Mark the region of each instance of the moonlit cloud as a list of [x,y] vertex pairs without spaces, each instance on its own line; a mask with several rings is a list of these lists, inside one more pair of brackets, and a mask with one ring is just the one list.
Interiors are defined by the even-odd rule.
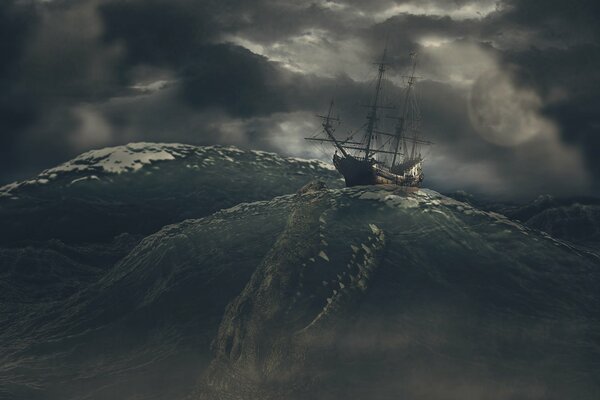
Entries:
[[173,83],[172,81],[164,80],[157,80],[152,82],[144,83],[139,83],[130,87],[133,89],[145,93],[152,93],[164,89]]
[[481,19],[495,12],[500,10],[500,3],[496,1],[485,1],[467,2],[460,4],[449,2],[421,1],[408,1],[397,4],[381,12],[375,14],[375,20],[382,21],[399,14],[406,14],[430,16],[441,17],[449,17],[456,20],[475,19]]
[[438,39],[435,46],[425,46],[420,53],[420,74],[427,78],[454,85],[463,87],[468,90],[484,72],[499,68],[498,63],[497,55],[477,42],[465,41],[453,41],[455,40],[443,41]]
[[325,77],[333,77],[340,74],[346,74],[357,80],[364,80],[370,70],[370,63],[364,61],[369,59],[370,54],[365,51],[365,44],[361,39],[353,37],[332,42],[328,31],[321,29],[313,29],[280,41],[265,44],[261,44],[239,37],[227,37],[226,40],[246,48],[255,53],[259,54],[293,72],[304,74],[313,74]]
[[557,127],[550,121],[541,115],[542,100],[533,90],[517,87],[508,72],[496,66],[481,73],[469,90],[469,114],[472,124],[484,138],[494,144],[502,146],[516,146],[528,141],[539,135],[556,133]]
[[425,37],[420,39],[419,39],[418,43],[423,47],[427,48],[428,47],[432,47],[436,48],[446,44],[450,42],[452,40],[448,38],[432,37]]
[[330,154],[324,154],[316,146],[307,147],[304,137],[308,137],[320,128],[319,123],[314,117],[314,114],[303,112],[278,117],[279,121],[272,125],[271,140],[277,152],[289,155],[296,155],[304,157],[325,159],[329,162]]
[[73,111],[78,121],[76,128],[72,133],[70,140],[72,144],[83,152],[90,148],[94,148],[108,146],[112,140],[112,127],[101,113],[88,106],[80,106]]

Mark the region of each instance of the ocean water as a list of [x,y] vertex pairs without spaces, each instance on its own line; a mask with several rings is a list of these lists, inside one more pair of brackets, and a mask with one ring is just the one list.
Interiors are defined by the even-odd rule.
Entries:
[[[483,211],[430,190],[407,192],[391,186],[341,188],[338,175],[319,164],[236,150],[183,150],[168,146],[150,149],[139,163],[113,150],[85,158],[86,169],[70,168],[45,182],[11,187],[0,201],[7,231],[0,253],[3,290],[0,337],[0,398],[15,399],[489,399],[594,399],[600,396],[600,298],[598,294],[600,259],[595,253],[554,238],[495,213]],[[97,157],[136,166],[123,170],[99,169]],[[325,180],[328,187],[295,191],[316,176]],[[65,197],[85,206],[58,207]],[[40,228],[33,239],[27,236],[37,217]],[[115,213],[122,204],[131,204],[132,212]],[[77,221],[84,221],[89,230],[78,231]],[[29,218],[8,218],[17,210]],[[224,170],[236,180],[223,180]],[[206,171],[192,166],[210,164]],[[88,208],[98,210],[89,220]],[[9,227],[22,236],[10,236]],[[152,220],[153,210],[163,217]]]

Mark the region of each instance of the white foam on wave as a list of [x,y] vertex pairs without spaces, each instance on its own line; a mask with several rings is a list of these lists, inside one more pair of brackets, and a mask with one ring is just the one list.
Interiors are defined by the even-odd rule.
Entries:
[[310,160],[282,157],[277,154],[258,150],[246,151],[233,146],[198,146],[174,143],[158,143],[140,142],[120,146],[110,147],[88,151],[61,165],[44,171],[35,178],[20,182],[16,182],[0,187],[0,197],[14,197],[13,191],[24,186],[46,184],[66,174],[72,173],[89,175],[83,177],[79,176],[72,180],[71,184],[87,179],[99,179],[98,174],[119,174],[138,171],[145,166],[158,162],[170,161],[195,156],[202,160],[198,163],[189,164],[188,168],[195,167],[206,167],[215,165],[217,159],[235,164],[241,162],[236,158],[247,154],[252,155],[260,162],[247,161],[253,165],[264,167],[263,161],[269,162],[280,165],[295,165],[302,168],[333,170],[333,166],[318,160]]

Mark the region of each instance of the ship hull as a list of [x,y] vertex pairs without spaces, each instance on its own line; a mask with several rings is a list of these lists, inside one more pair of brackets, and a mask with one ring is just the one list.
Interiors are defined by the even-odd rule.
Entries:
[[422,180],[422,176],[409,176],[393,173],[388,170],[379,167],[368,160],[360,159],[351,156],[341,157],[334,154],[333,161],[334,165],[339,172],[344,176],[345,182],[347,187],[363,185],[387,185],[391,184],[400,186],[411,187],[418,187]]
[[334,154],[333,161],[334,165],[339,172],[344,176],[345,182],[347,187],[363,185],[373,185],[377,183],[374,169],[371,163],[365,160],[360,160],[350,156],[346,157],[341,157]]

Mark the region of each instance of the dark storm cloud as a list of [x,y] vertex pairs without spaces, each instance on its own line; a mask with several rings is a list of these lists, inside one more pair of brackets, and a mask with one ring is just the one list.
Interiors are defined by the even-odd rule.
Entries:
[[14,49],[3,58],[3,74],[0,78],[3,88],[0,104],[1,147],[0,152],[1,166],[0,179],[5,180],[33,173],[73,154],[69,141],[69,132],[77,127],[72,108],[86,102],[91,102],[114,95],[119,90],[110,64],[113,57],[110,49],[99,46],[93,39],[101,26],[95,17],[95,8],[92,2],[59,2],[42,5],[32,2],[11,1],[2,3],[1,28],[8,30],[1,38],[3,49]]
[[517,30],[522,33],[528,33],[534,37],[529,39],[537,39],[543,44],[552,45],[569,45],[581,43],[593,43],[597,41],[600,28],[597,22],[600,15],[600,3],[593,0],[579,0],[571,2],[556,0],[541,1],[537,0],[509,0],[505,2],[507,10],[500,15],[496,22],[492,21],[491,27],[502,30]]
[[[180,85],[181,101],[198,109],[215,108],[226,111],[233,116],[247,118],[292,110],[299,103],[291,98],[290,92],[295,92],[294,99],[304,97],[300,92],[307,84],[304,78],[283,70],[280,65],[235,44],[214,42],[220,33],[219,28],[226,30],[231,22],[219,13],[227,13],[231,6],[199,7],[186,3],[178,2],[172,3],[154,1],[150,2],[114,2],[103,5],[100,10],[105,30],[102,39],[107,43],[124,45],[125,56],[120,67],[130,74],[136,65],[150,65],[169,68]],[[259,26],[268,27],[265,21],[259,21]],[[247,18],[259,18],[255,15]]]
[[[555,159],[558,166],[571,165],[572,149],[582,155],[595,183],[600,180],[600,163],[594,156],[599,144],[597,110],[600,104],[598,81],[598,5],[590,0],[576,2],[508,0],[500,2],[449,1],[292,1],[88,0],[79,2],[55,0],[48,2],[3,2],[0,8],[1,49],[0,83],[5,94],[0,101],[2,181],[52,165],[89,148],[141,140],[179,141],[203,144],[220,142],[302,155],[311,155],[300,139],[319,126],[312,116],[333,96],[345,122],[342,131],[363,123],[356,104],[368,101],[371,89],[361,66],[380,56],[384,36],[388,36],[392,81],[388,96],[398,96],[400,80],[409,62],[408,51],[420,52],[421,92],[426,132],[437,144],[431,157],[429,177],[439,188],[485,190],[485,182],[496,182],[500,190],[530,186],[532,191],[569,191],[570,185],[555,185],[535,166],[540,160]],[[486,90],[515,92],[530,106],[519,118],[547,128],[551,133],[515,147],[498,146],[486,140],[474,126],[468,105],[472,96],[471,87],[485,70],[501,67],[503,86],[486,82]],[[456,169],[455,175],[435,171]],[[563,145],[551,140],[558,135]]]
[[289,110],[289,106],[286,101],[285,85],[281,82],[282,74],[277,67],[268,62],[264,57],[258,56],[239,46],[225,45],[214,45],[205,47],[195,55],[194,61],[188,67],[184,68],[181,75],[185,83],[183,89],[184,98],[190,103],[201,108],[215,106],[228,111],[234,116],[247,117]]
[[200,109],[214,107],[228,111],[234,116],[246,117],[288,110],[283,99],[284,89],[279,81],[281,73],[278,68],[263,57],[257,55],[244,48],[232,44],[211,43],[217,31],[217,24],[200,11],[209,12],[184,4],[151,1],[147,2],[114,2],[103,5],[100,9],[105,28],[103,39],[106,43],[123,44],[125,54],[121,66],[124,75],[131,77],[132,69],[138,65],[150,65],[169,68],[180,82],[181,100]]
[[0,2],[0,90],[2,94],[0,98],[0,168],[5,169],[17,161],[12,157],[11,150],[20,131],[25,128],[34,117],[36,111],[31,98],[20,88],[14,84],[14,78],[18,76],[19,60],[25,44],[31,34],[36,22],[32,7],[17,7],[13,1]]
[[523,33],[531,42],[527,48],[517,49],[505,49],[504,54],[504,61],[519,66],[521,83],[535,88],[545,100],[544,114],[557,123],[560,128],[560,136],[565,145],[577,147],[584,158],[585,165],[593,176],[592,184],[596,193],[600,188],[600,160],[597,156],[600,145],[600,74],[597,69],[600,64],[600,26],[597,21],[600,17],[600,3],[594,1],[583,0],[575,2],[547,1],[542,5],[532,1],[511,2],[512,7],[499,18],[499,24]]
[[0,43],[0,72],[3,77],[7,77],[11,72],[14,73],[15,62],[22,50],[25,42],[35,21],[32,8],[24,6],[20,7],[16,6],[14,0],[8,0],[0,4],[0,21],[3,21],[0,25],[0,34],[3,39]]
[[104,26],[103,40],[108,43],[124,43],[126,50],[126,55],[123,62],[129,65],[133,65],[146,63],[158,65],[175,66],[186,63],[194,47],[210,38],[212,29],[210,22],[205,19],[202,14],[190,13],[191,10],[166,2],[153,1],[145,2],[133,2],[112,2],[101,5],[99,10]]

